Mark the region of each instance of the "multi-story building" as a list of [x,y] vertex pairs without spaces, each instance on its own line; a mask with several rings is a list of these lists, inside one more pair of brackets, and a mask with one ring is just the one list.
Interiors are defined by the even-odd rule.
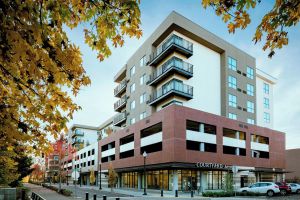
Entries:
[[68,143],[72,145],[71,146],[77,150],[79,150],[85,147],[98,141],[98,127],[83,125],[75,124],[70,127],[68,135]]
[[[181,190],[198,189],[202,191],[208,189],[222,189],[224,177],[233,168],[239,170],[235,176],[235,186],[242,187],[254,181],[275,180],[282,180],[285,167],[285,134],[271,129],[273,124],[272,97],[272,87],[277,80],[257,69],[255,58],[173,11],[134,54],[117,74],[114,79],[118,84],[114,91],[114,95],[120,98],[114,105],[115,111],[120,113],[113,119],[113,125],[124,128],[99,141],[99,161],[105,171],[111,163],[119,174],[119,187],[142,188],[146,180],[147,187],[152,189]],[[146,162],[147,175],[143,174],[143,152],[147,154]],[[269,99],[265,104],[264,97]],[[262,113],[269,113],[264,117]]]
[[53,182],[55,177],[56,176],[57,176],[59,171],[60,165],[60,149],[62,148],[62,144],[60,141],[56,141],[51,144],[53,151],[45,155],[45,167],[46,171],[45,174],[45,178],[48,182],[51,181]]
[[295,148],[297,149],[290,149],[286,150],[286,169],[288,173],[286,173],[286,179],[291,182],[300,182],[300,161],[299,163],[300,157],[300,148]]

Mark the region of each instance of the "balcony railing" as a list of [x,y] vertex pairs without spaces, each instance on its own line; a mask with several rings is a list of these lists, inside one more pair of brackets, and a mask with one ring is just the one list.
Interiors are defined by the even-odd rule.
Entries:
[[113,123],[115,126],[119,126],[121,124],[125,121],[127,116],[126,112],[123,112],[119,114],[115,117],[114,116]]
[[115,103],[114,104],[114,110],[116,111],[120,111],[125,105],[126,107],[127,97],[126,95],[124,96]]
[[193,98],[193,87],[182,83],[183,82],[180,82],[175,79],[174,79],[163,85],[162,88],[161,88],[156,91],[151,95],[150,95],[148,103],[149,105],[153,105],[168,97],[170,95],[174,95],[182,97],[189,100]]
[[79,129],[75,129],[72,134],[72,137],[79,136],[84,136],[84,132],[83,131]]
[[193,75],[193,65],[186,62],[176,57],[173,57],[170,59],[159,68],[151,75],[149,77],[147,84],[152,85],[159,83],[159,81],[166,77],[168,74],[172,74],[175,72],[187,78],[191,78]]
[[193,54],[193,43],[190,42],[174,34],[168,37],[165,42],[156,48],[155,52],[152,53],[149,58],[149,65],[155,65],[162,60],[166,56],[173,51],[177,51],[186,56],[189,57]]
[[120,97],[122,93],[126,90],[127,82],[126,78],[125,80],[122,81],[114,90],[114,96],[116,97]]

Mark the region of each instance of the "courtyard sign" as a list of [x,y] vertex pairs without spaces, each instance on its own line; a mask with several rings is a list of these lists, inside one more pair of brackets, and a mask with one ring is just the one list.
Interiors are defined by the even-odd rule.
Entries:
[[207,163],[197,162],[196,165],[196,167],[200,168],[204,168],[219,169],[228,169],[228,166],[224,164],[214,163]]

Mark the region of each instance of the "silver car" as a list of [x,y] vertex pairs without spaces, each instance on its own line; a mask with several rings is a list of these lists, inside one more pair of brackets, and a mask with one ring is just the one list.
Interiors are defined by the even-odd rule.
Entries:
[[300,184],[294,183],[290,183],[288,184],[291,188],[291,192],[294,193],[300,194]]
[[265,194],[268,196],[273,196],[275,194],[280,193],[280,191],[279,186],[272,182],[257,182],[257,183],[250,185],[252,186],[240,188],[239,192],[249,192]]

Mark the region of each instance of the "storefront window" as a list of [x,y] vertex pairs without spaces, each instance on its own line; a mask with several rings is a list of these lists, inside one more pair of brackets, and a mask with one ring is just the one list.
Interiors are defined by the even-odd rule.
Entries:
[[210,190],[215,190],[224,189],[224,185],[225,175],[228,173],[225,171],[208,171],[207,176],[207,189]]

